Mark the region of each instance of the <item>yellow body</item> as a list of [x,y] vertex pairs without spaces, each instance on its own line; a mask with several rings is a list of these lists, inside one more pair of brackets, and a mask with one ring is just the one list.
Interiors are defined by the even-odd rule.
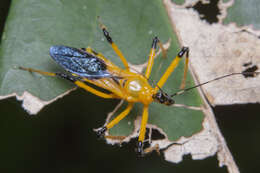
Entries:
[[[67,79],[73,82],[78,86],[100,97],[109,99],[113,98],[122,99],[129,103],[126,109],[104,127],[101,133],[111,128],[115,125],[126,116],[127,116],[133,107],[134,103],[139,102],[144,105],[143,110],[142,120],[138,140],[141,144],[139,147],[140,151],[143,152],[142,145],[145,137],[146,125],[148,121],[148,112],[149,104],[154,101],[154,96],[160,88],[162,88],[168,78],[178,64],[183,54],[188,51],[188,48],[182,49],[181,51],[172,62],[157,84],[154,88],[149,84],[148,80],[150,76],[154,60],[156,50],[156,45],[157,41],[162,49],[162,47],[157,37],[154,38],[152,48],[151,48],[147,67],[144,75],[137,73],[131,72],[127,61],[124,57],[122,53],[117,46],[112,40],[104,25],[101,24],[101,28],[103,31],[105,36],[115,52],[119,57],[123,63],[125,67],[125,69],[120,68],[104,57],[102,54],[94,52],[91,48],[86,48],[85,51],[103,60],[106,65],[106,69],[113,77],[102,78],[96,79],[91,79],[85,78],[72,73],[71,75],[75,77],[75,79],[67,77],[63,77],[67,74],[60,75],[60,77]],[[28,68],[20,67],[20,69],[32,72],[41,73],[39,74],[50,76],[59,76],[59,73],[46,72],[34,69]],[[100,91],[87,85],[86,82],[107,90],[110,91],[110,94]],[[188,54],[186,54],[186,60],[184,74],[184,78],[182,83],[182,87],[184,87],[185,80],[188,66]],[[164,55],[165,54],[166,50],[163,50]],[[78,81],[77,77],[80,77]]]

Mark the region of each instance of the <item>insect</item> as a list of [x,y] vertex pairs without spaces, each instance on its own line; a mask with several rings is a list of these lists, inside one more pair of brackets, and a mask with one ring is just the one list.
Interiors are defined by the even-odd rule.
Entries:
[[[22,70],[38,73],[49,76],[55,76],[63,78],[69,81],[91,93],[100,97],[108,99],[122,99],[128,102],[127,108],[106,125],[97,131],[98,136],[103,136],[105,132],[113,127],[129,114],[132,109],[134,104],[138,102],[143,104],[143,111],[137,146],[137,152],[142,155],[145,154],[144,149],[144,142],[146,129],[146,125],[148,120],[149,104],[152,102],[157,102],[161,104],[170,105],[174,104],[173,96],[181,94],[184,92],[210,82],[210,81],[182,90],[174,94],[169,95],[162,91],[161,89],[184,55],[186,60],[184,70],[184,75],[182,83],[182,87],[184,87],[188,67],[189,55],[189,47],[183,47],[176,56],[155,86],[154,88],[149,84],[148,80],[150,76],[154,61],[157,45],[162,46],[158,38],[159,37],[154,37],[150,51],[149,56],[148,64],[144,75],[130,71],[128,63],[124,56],[112,39],[106,27],[100,22],[100,26],[106,39],[121,60],[124,66],[124,69],[118,67],[100,53],[96,52],[90,48],[84,48],[80,49],[64,46],[52,46],[50,49],[50,55],[54,61],[64,68],[69,73],[59,73],[47,72],[31,68],[19,67]],[[103,92],[88,85],[90,84],[102,88],[110,92],[110,93]],[[226,76],[221,77],[213,80],[217,80]]]

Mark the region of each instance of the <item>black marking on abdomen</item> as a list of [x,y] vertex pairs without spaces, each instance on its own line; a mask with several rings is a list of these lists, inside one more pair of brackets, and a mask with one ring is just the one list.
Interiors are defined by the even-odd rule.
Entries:
[[62,78],[70,81],[74,83],[75,82],[79,80],[81,80],[81,78],[76,76],[72,76],[68,74],[58,72],[54,74],[56,74],[56,75]]

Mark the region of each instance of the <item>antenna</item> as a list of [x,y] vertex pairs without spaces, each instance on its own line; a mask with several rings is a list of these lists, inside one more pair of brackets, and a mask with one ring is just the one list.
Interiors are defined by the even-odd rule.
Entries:
[[216,78],[203,83],[201,83],[197,85],[187,88],[181,90],[169,96],[171,97],[182,94],[185,92],[201,86],[212,82],[215,81],[231,76],[237,75],[241,75],[241,74],[245,76],[245,77],[251,75],[249,76],[253,75],[257,75],[260,74],[260,72],[252,72],[244,71],[240,73],[233,73],[222,76]]

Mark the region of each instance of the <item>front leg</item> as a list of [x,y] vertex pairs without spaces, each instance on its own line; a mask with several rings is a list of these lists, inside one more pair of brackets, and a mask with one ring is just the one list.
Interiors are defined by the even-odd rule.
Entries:
[[144,154],[143,145],[145,137],[146,127],[148,119],[148,106],[150,105],[144,105],[141,124],[139,135],[137,147],[137,153],[142,156]]

